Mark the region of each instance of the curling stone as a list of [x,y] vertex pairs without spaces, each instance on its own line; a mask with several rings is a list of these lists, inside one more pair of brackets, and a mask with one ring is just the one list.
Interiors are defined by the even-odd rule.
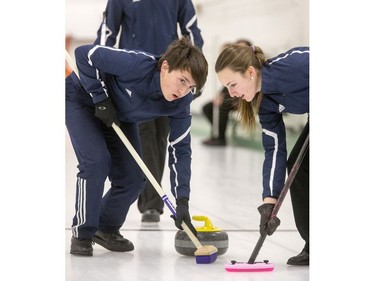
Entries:
[[[209,218],[205,216],[193,216],[192,219],[196,221],[204,221],[204,227],[194,227],[197,231],[197,237],[203,246],[206,245],[211,245],[215,246],[218,250],[218,255],[222,255],[227,251],[229,242],[227,233],[221,229],[213,226]],[[175,248],[178,253],[184,255],[190,256],[194,256],[195,251],[197,250],[194,244],[183,230],[179,230],[175,236]]]

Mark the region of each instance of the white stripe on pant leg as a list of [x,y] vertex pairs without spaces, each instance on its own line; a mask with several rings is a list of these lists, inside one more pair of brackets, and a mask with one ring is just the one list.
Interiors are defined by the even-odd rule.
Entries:
[[76,226],[75,224],[72,228],[73,236],[77,238],[78,238],[78,228],[77,230],[80,220],[80,214],[79,210],[81,203],[80,205],[81,191],[81,184],[80,179],[81,178],[77,177],[77,197],[76,201],[77,205],[76,208],[77,208],[75,216],[76,216],[76,221],[77,219]]
[[85,180],[78,177],[77,179],[78,191],[77,189],[78,194],[77,199],[77,210],[76,214],[77,224],[72,228],[73,234],[74,237],[78,238],[78,227],[82,225],[86,222],[86,182]]
[[81,213],[82,220],[81,225],[85,224],[86,220],[86,180],[82,179],[82,215]]

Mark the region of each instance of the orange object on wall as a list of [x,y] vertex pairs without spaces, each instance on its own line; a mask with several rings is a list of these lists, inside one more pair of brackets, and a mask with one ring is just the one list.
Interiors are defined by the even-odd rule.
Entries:
[[[67,35],[65,37],[65,49],[69,51],[70,45],[71,40],[72,40],[71,36]],[[67,77],[72,71],[72,70],[68,64],[69,63],[65,62],[65,77]]]

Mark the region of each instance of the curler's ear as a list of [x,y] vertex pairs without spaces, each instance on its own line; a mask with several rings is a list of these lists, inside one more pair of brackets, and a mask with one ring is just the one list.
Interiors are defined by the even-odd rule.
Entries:
[[252,79],[253,79],[254,76],[255,78],[257,73],[256,70],[253,66],[249,66],[247,69],[247,73],[249,74]]
[[169,65],[167,60],[164,60],[162,63],[162,67],[161,65],[162,69],[164,69],[165,70],[169,68]]

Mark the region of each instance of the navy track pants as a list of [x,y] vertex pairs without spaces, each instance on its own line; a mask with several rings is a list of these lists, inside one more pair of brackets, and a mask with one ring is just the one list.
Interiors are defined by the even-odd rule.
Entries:
[[[290,187],[290,192],[292,205],[296,226],[301,236],[305,242],[304,251],[309,252],[309,208],[309,146],[307,151],[293,182]],[[308,121],[297,140],[290,154],[287,165],[289,174],[296,160],[306,138],[309,132],[309,121]]]
[[[75,212],[72,225],[73,237],[84,239],[93,237],[96,231],[110,232],[119,230],[124,223],[131,204],[135,202],[145,185],[145,176],[137,164],[113,129],[105,126],[94,114],[95,108],[90,96],[79,86],[75,84],[67,77],[66,82],[66,126],[79,164],[77,178]],[[138,153],[141,154],[141,149],[137,123],[123,123],[120,127]],[[105,182],[108,176],[111,186],[103,197]]]

